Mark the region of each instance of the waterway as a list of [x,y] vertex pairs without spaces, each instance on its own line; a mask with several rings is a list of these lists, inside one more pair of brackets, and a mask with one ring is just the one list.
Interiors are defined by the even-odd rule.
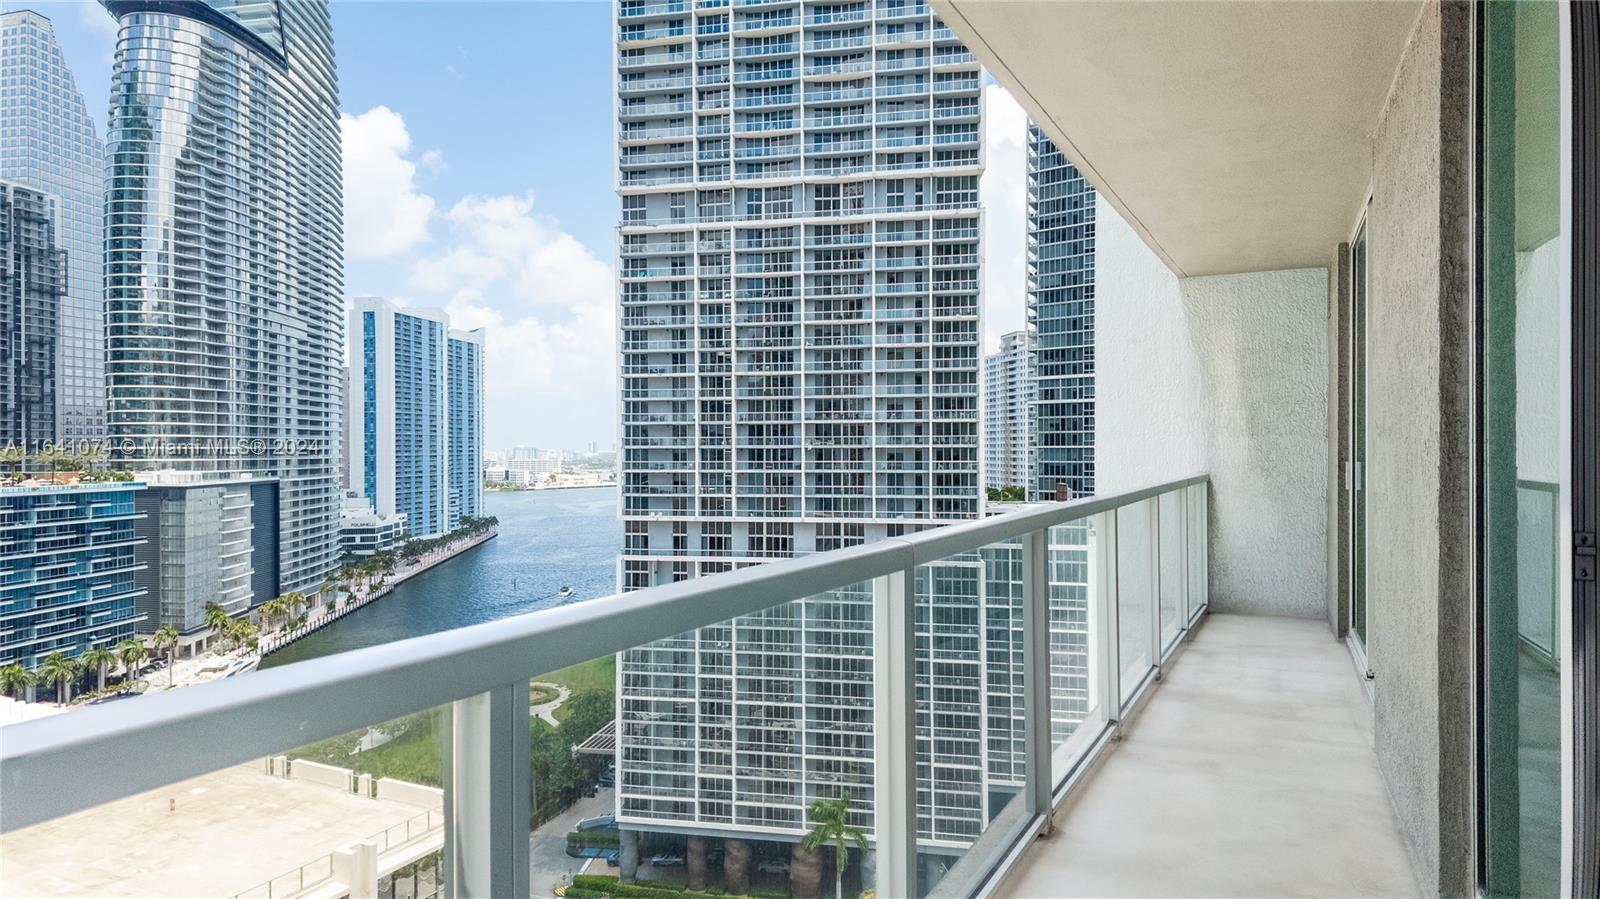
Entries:
[[[499,518],[498,536],[397,586],[392,593],[263,658],[261,669],[427,634],[615,593],[615,561],[623,540],[615,487],[536,491],[484,491],[484,513]],[[565,599],[556,596],[563,586],[572,586],[574,593]]]

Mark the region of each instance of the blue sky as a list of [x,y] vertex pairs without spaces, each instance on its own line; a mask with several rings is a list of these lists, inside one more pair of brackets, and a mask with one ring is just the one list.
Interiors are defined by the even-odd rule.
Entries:
[[[449,309],[454,326],[488,328],[485,446],[581,447],[592,441],[608,447],[615,436],[613,234],[621,206],[613,190],[611,6],[606,2],[436,2],[335,2],[332,7],[344,134],[347,292]],[[991,84],[986,97],[985,256],[986,328],[991,350],[999,333],[1022,326],[1025,117],[999,87]],[[116,26],[98,2],[7,2],[5,8],[30,7],[51,18],[67,60],[103,131]]]

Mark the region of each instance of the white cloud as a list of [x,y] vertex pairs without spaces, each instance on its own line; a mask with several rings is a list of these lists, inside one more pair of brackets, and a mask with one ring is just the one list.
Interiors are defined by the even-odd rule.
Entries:
[[98,2],[83,2],[78,4],[79,18],[81,23],[98,38],[113,44],[118,36],[119,27],[116,19]]
[[[353,260],[373,260],[401,255],[426,240],[435,205],[432,197],[415,191],[417,165],[408,158],[412,142],[402,116],[385,106],[377,106],[358,116],[341,114],[344,179],[346,258]],[[425,162],[433,155],[433,164],[443,164],[442,156],[433,151],[422,155]]]
[[997,351],[1001,334],[1024,328],[1026,301],[1026,189],[1027,115],[1001,85],[991,83],[985,86],[985,173],[980,183],[981,199],[985,213],[984,246],[985,352]]
[[552,219],[537,213],[533,195],[464,198],[442,216],[449,229],[442,249],[415,262],[410,283],[414,294],[441,298],[454,328],[486,328],[486,443],[493,446],[523,441],[551,445],[581,444],[591,435],[614,431],[616,330],[612,269]]

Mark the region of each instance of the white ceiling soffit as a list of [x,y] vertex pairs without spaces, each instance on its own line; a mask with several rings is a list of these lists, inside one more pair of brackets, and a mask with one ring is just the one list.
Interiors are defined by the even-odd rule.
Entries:
[[1338,242],[1348,239],[1371,182],[1371,136],[1421,6],[1420,2],[1034,2],[1025,0],[933,0],[938,13],[1177,274],[1190,276],[1328,265]]

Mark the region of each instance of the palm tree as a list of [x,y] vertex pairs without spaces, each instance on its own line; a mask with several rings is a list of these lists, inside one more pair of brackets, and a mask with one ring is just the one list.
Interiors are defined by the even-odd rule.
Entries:
[[148,658],[149,654],[142,642],[136,639],[126,639],[118,643],[115,651],[126,671],[126,683],[131,686],[137,677],[139,669]]
[[109,668],[119,660],[117,654],[105,646],[95,646],[81,655],[78,659],[83,666],[96,670],[97,676],[97,691],[104,691],[106,675]]
[[292,591],[284,596],[283,598],[288,609],[292,615],[298,615],[305,610],[309,603],[305,594],[299,591]]
[[213,601],[209,601],[203,606],[204,615],[207,626],[217,636],[222,636],[231,617],[225,609]]
[[54,483],[58,471],[63,467],[70,467],[75,461],[75,457],[60,447],[50,446],[34,454],[34,461],[42,465],[49,465],[51,472],[51,478]]
[[157,630],[152,637],[151,644],[154,649],[166,656],[169,673],[169,688],[174,684],[175,652],[180,640],[180,634],[173,625],[166,625]]
[[810,806],[809,815],[815,825],[800,843],[806,851],[815,852],[825,845],[834,844],[836,861],[836,899],[842,899],[842,877],[848,865],[849,848],[852,843],[864,853],[868,847],[862,829],[849,823],[849,802],[843,797],[830,800],[818,800]]
[[0,462],[9,466],[12,478],[16,479],[20,473],[23,463],[29,458],[26,450],[19,446],[9,445],[0,450]]
[[83,463],[92,477],[96,472],[97,464],[106,461],[109,457],[105,449],[97,444],[91,444],[75,455],[75,461]]
[[0,668],[0,692],[13,696],[20,700],[24,698],[24,692],[36,682],[36,675],[17,662]]
[[58,705],[65,705],[70,699],[71,685],[78,675],[79,669],[76,662],[58,651],[47,656],[38,666],[38,677],[44,684],[57,686]]
[[278,620],[286,616],[287,606],[284,597],[280,596],[267,601],[259,607],[259,613],[269,629],[276,629]]

